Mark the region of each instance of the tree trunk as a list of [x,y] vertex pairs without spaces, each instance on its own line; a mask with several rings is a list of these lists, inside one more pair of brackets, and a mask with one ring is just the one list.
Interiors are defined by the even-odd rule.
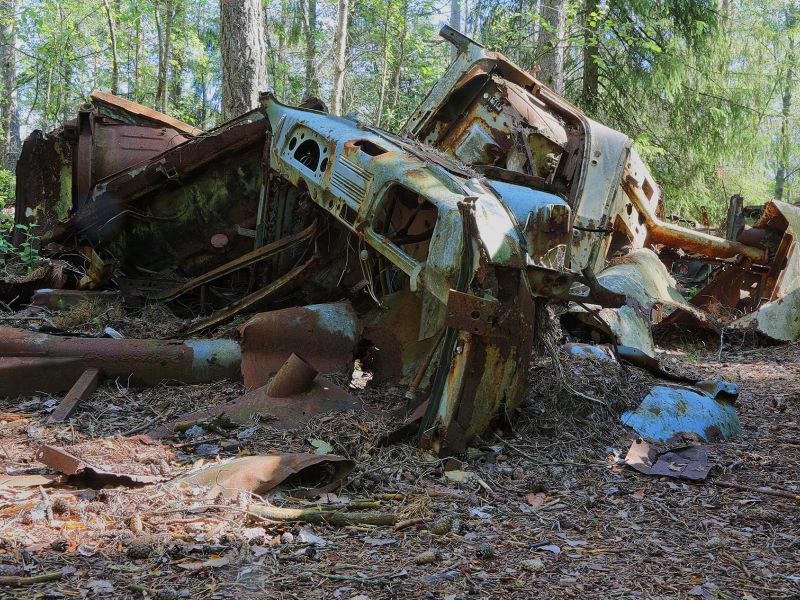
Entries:
[[164,37],[160,12],[159,1],[155,0],[154,5],[154,18],[157,34],[157,60],[158,64],[157,75],[155,99],[155,108],[161,110],[165,90],[164,89],[166,84],[165,79],[166,63]]
[[143,41],[143,33],[141,24],[142,18],[141,14],[137,16],[136,23],[136,37],[134,53],[133,91],[133,99],[138,102],[140,101],[141,97],[140,87],[141,81],[141,60]]
[[313,97],[318,97],[319,93],[318,86],[318,82],[315,70],[316,54],[316,19],[316,0],[303,0],[302,3],[306,46],[305,63],[305,70],[306,86],[305,93],[306,99]]
[[174,5],[175,0],[166,0],[165,5],[165,21],[164,46],[162,67],[162,71],[159,75],[159,80],[161,87],[161,102],[160,111],[166,113],[169,105],[169,90],[168,85],[170,73],[170,64],[172,52],[172,44],[174,17],[175,14]]
[[103,0],[103,3],[106,14],[109,31],[111,51],[112,51],[112,68],[111,91],[112,94],[118,94],[119,72],[119,62],[117,44],[117,39],[115,19],[110,6],[108,0]]
[[543,23],[538,51],[539,63],[541,70],[539,79],[559,94],[563,94],[565,89],[564,72],[565,46],[565,32],[566,26],[564,5],[566,0],[542,0],[541,7]]
[[222,110],[224,119],[230,119],[257,107],[259,92],[266,88],[266,76],[263,8],[260,0],[220,0],[220,47],[222,66]]
[[[281,25],[278,37],[278,63],[280,66],[278,70],[272,74],[276,89],[276,93],[282,101],[286,101],[288,84],[287,79],[288,75],[287,71],[288,59],[288,44],[289,10],[287,0],[281,0]],[[278,90],[278,79],[280,82],[280,86]]]
[[[792,129],[790,120],[793,90],[795,83],[795,72],[797,56],[796,41],[792,35],[789,40],[789,46],[786,59],[786,71],[782,96],[781,121],[781,127],[778,144],[778,162],[775,179],[775,200],[784,201],[785,184],[788,177],[789,165],[791,154]],[[786,29],[793,29],[796,24],[796,15],[789,11],[786,20]]]
[[347,43],[349,11],[349,0],[339,0],[337,24],[335,35],[334,66],[333,85],[330,110],[333,115],[342,115],[343,109],[344,85],[346,76],[347,56]]
[[14,169],[17,154],[20,140],[17,95],[15,43],[15,0],[1,0],[0,5],[0,17],[3,21],[0,25],[0,75],[2,81],[2,93],[0,97],[0,123],[2,127],[2,142],[0,146],[0,168]]
[[170,58],[168,80],[169,97],[173,110],[176,114],[180,109],[180,103],[182,94],[184,73],[185,65],[183,56],[180,51],[176,52],[175,47],[176,32],[181,32],[185,31],[188,25],[186,18],[186,11],[184,3],[180,0],[172,0],[173,6],[171,24],[169,28],[169,43],[170,49],[168,55]]
[[584,7],[583,63],[582,100],[583,108],[589,115],[594,117],[597,109],[599,85],[599,46],[598,35],[599,29],[598,0],[585,0]]
[[402,66],[405,60],[406,48],[407,27],[408,23],[409,0],[403,1],[402,26],[399,41],[400,46],[394,61],[394,69],[393,78],[394,94],[392,102],[392,110],[396,109],[399,103],[401,84],[401,76]]
[[387,12],[384,27],[384,45],[382,59],[382,68],[378,107],[377,111],[376,126],[381,127],[387,82],[387,78],[389,58],[389,36],[390,10],[391,5],[387,3],[386,8]]

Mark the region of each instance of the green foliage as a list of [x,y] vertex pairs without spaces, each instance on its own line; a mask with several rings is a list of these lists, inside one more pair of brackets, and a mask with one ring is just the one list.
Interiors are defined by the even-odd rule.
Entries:
[[5,209],[14,204],[15,194],[15,176],[11,171],[4,169],[0,169],[0,237],[10,235],[13,225],[13,219],[11,215],[6,213]]
[[[724,2],[730,12],[724,15],[717,0],[478,0],[469,3],[465,31],[489,48],[499,50],[528,70],[554,49],[538,43],[545,30],[557,35],[565,50],[565,96],[575,104],[585,107],[590,117],[629,134],[662,186],[668,210],[697,218],[703,206],[717,222],[724,216],[729,196],[741,192],[750,203],[767,202],[775,192],[776,171],[782,166],[787,174],[783,198],[800,201],[800,128],[798,124],[797,60],[800,37],[798,0]],[[165,112],[207,130],[220,122],[219,0],[108,0],[116,30],[119,95],[156,107],[160,57],[166,50],[166,29],[171,31]],[[366,123],[397,130],[450,62],[450,47],[437,36],[440,25],[448,19],[448,2],[434,0],[351,0],[344,110]],[[113,57],[109,26],[103,3],[80,0],[19,0],[16,20],[18,81],[21,113],[28,118],[27,127],[48,130],[69,119],[94,89],[111,90]],[[267,49],[268,85],[282,101],[294,104],[304,101],[306,53],[304,15],[309,0],[264,0]],[[317,0],[314,73],[323,100],[330,98],[333,46],[338,0]],[[587,59],[598,68],[596,97],[587,97],[586,64]],[[562,5],[564,26],[554,27],[541,11]],[[0,189],[5,189],[0,171]]]
[[0,236],[0,272],[6,278],[12,278],[26,275],[34,270],[39,264],[41,258],[35,238],[29,225],[18,224],[14,226],[23,233],[23,241],[15,246],[4,236]]

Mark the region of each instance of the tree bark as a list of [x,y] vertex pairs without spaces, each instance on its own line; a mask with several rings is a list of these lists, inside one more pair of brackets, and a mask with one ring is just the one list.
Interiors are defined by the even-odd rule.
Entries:
[[158,63],[156,87],[155,100],[155,109],[162,110],[163,100],[165,91],[166,79],[165,75],[166,69],[166,62],[164,36],[160,13],[159,0],[155,0],[153,8],[154,10],[154,18],[157,34],[157,53]]
[[409,0],[404,0],[403,5],[403,12],[401,16],[402,20],[402,26],[399,38],[399,49],[395,56],[393,78],[394,93],[392,103],[392,110],[396,109],[399,103],[401,84],[401,77],[402,67],[405,60],[409,5]]
[[[278,37],[278,63],[281,67],[272,74],[273,79],[276,83],[276,92],[282,101],[285,101],[287,96],[288,80],[287,66],[288,64],[288,41],[289,15],[288,0],[281,0],[281,25]],[[280,81],[280,85],[279,90],[276,82]]]
[[16,158],[20,143],[20,138],[17,95],[15,41],[15,0],[1,0],[0,5],[0,45],[0,79],[2,79],[2,94],[0,94],[0,123],[2,127],[2,142],[0,146],[0,168],[14,169]]
[[387,3],[386,8],[387,12],[384,25],[384,45],[382,59],[382,68],[378,107],[377,111],[376,126],[381,128],[386,90],[389,59],[389,51],[390,45],[388,32],[391,16],[391,5]]
[[303,12],[303,20],[306,46],[305,61],[305,77],[306,81],[305,98],[318,97],[319,93],[317,76],[315,71],[316,53],[316,37],[317,23],[316,11],[317,7],[316,0],[302,0],[301,5]]
[[565,88],[564,71],[565,49],[565,33],[566,25],[564,5],[566,0],[542,0],[541,6],[543,25],[540,35],[540,42],[538,51],[541,80],[559,94],[563,94]]
[[[781,119],[781,127],[778,144],[778,163],[775,178],[775,199],[780,201],[784,200],[786,180],[788,178],[789,164],[791,153],[791,141],[792,131],[790,120],[793,90],[795,83],[795,74],[797,55],[797,43],[793,35],[790,35],[786,60],[786,71],[782,96]],[[786,18],[786,29],[791,30],[797,25],[796,7],[792,6],[787,9]]]
[[115,19],[110,6],[108,0],[103,0],[103,3],[106,14],[109,31],[111,51],[112,51],[112,68],[111,91],[112,94],[118,94],[119,72],[119,62],[117,44],[117,39]]
[[230,119],[257,107],[259,92],[266,88],[265,40],[263,7],[260,0],[220,0],[220,47],[222,63],[222,110],[224,119]]
[[170,64],[172,52],[172,44],[174,17],[175,13],[174,6],[175,0],[166,0],[165,5],[165,24],[164,45],[162,71],[159,75],[159,81],[161,85],[161,105],[159,110],[166,113],[169,105],[169,90],[168,85],[170,73]]
[[595,116],[597,106],[599,87],[599,43],[598,39],[599,23],[599,15],[593,13],[599,12],[598,0],[585,0],[584,7],[583,64],[582,99],[583,109],[591,116]]
[[136,37],[135,43],[134,56],[133,87],[133,99],[138,102],[140,101],[141,97],[140,87],[141,79],[141,61],[143,42],[142,19],[142,15],[141,14],[137,16],[136,23],[136,29],[135,33]]
[[347,56],[347,44],[349,12],[349,0],[339,0],[337,24],[335,35],[334,66],[333,85],[330,110],[333,115],[342,115],[343,111],[344,85],[346,76]]
[[173,109],[177,113],[180,108],[180,104],[183,88],[183,83],[185,64],[182,54],[175,51],[176,39],[176,32],[180,32],[185,31],[188,25],[186,19],[186,8],[182,0],[172,0],[172,9],[171,24],[168,30],[170,32],[169,39],[169,52],[168,56],[170,57],[168,80],[169,99]]

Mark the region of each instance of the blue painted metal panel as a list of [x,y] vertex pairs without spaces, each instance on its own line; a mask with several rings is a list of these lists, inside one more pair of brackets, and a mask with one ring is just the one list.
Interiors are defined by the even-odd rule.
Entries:
[[654,442],[663,442],[680,433],[694,433],[704,440],[711,441],[721,436],[724,440],[737,435],[741,432],[741,425],[736,411],[732,405],[716,400],[707,394],[690,388],[659,385],[654,387],[636,410],[623,413],[621,420],[636,431],[641,436]]
[[521,226],[525,225],[530,212],[535,212],[548,205],[560,205],[569,206],[563,199],[556,195],[522,186],[494,180],[489,180],[490,185],[501,197],[503,202],[512,212]]

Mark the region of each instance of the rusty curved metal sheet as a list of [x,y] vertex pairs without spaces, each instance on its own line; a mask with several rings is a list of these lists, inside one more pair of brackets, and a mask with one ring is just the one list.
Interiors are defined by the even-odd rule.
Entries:
[[121,473],[105,470],[92,465],[78,458],[59,447],[48,445],[43,445],[36,450],[35,459],[66,476],[66,483],[85,486],[95,489],[100,489],[108,485],[121,485],[129,487],[139,487],[164,481],[168,478],[158,476]]
[[648,249],[638,249],[618,259],[597,275],[597,280],[604,289],[626,296],[626,305],[615,309],[598,307],[594,314],[581,306],[572,306],[570,310],[590,326],[597,325],[596,316],[600,317],[606,325],[605,333],[610,334],[615,343],[640,350],[650,357],[655,357],[655,348],[652,335],[652,310],[658,306],[691,314],[695,318],[719,330],[719,326],[712,317],[686,301],[677,289],[675,282],[656,254]]
[[172,480],[169,485],[178,487],[189,486],[212,487],[211,494],[221,493],[227,497],[236,497],[240,491],[246,491],[256,494],[263,494],[283,484],[304,488],[303,495],[310,496],[322,494],[340,485],[355,466],[355,461],[332,455],[302,454],[281,454],[235,458],[220,464],[216,464]]
[[242,374],[247,389],[252,389],[266,384],[272,374],[276,372],[293,353],[300,355],[321,373],[340,372],[352,364],[354,350],[361,331],[361,324],[350,302],[341,302],[289,308],[257,314],[239,328],[243,356],[242,361]]
[[90,96],[94,104],[99,104],[114,110],[121,111],[138,118],[158,124],[166,126],[192,136],[201,135],[204,131],[163,113],[140,104],[115,95],[97,90],[95,90]]

